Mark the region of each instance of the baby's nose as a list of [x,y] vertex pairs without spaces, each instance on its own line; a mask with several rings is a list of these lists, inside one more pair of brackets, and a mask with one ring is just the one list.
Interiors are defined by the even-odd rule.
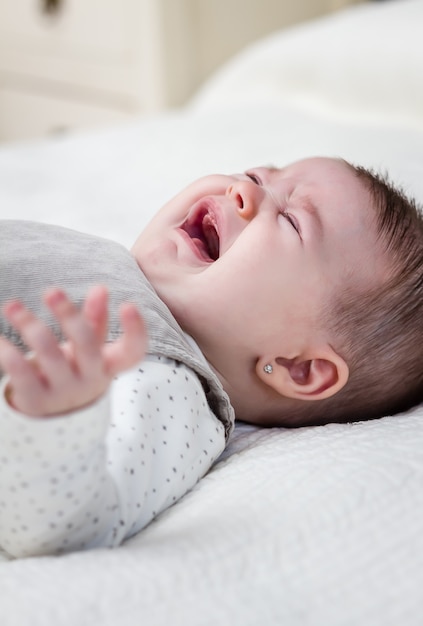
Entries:
[[238,181],[229,185],[226,191],[226,195],[230,198],[235,201],[237,213],[246,220],[251,220],[256,214],[258,205],[257,190],[257,185],[251,181]]

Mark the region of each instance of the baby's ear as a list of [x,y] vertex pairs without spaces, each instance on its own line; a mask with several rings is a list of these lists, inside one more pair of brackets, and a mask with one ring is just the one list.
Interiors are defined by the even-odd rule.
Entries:
[[[256,373],[260,380],[282,396],[289,398],[308,401],[325,399],[333,395],[343,388],[349,378],[349,370],[345,360],[341,357],[329,346],[325,347],[315,351],[311,354],[305,354],[295,358],[278,357],[271,359],[262,356],[256,363]],[[271,364],[271,368],[266,367]]]

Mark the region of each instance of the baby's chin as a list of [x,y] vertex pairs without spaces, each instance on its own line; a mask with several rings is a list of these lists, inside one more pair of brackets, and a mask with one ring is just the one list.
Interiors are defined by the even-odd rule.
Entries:
[[135,259],[138,265],[151,283],[164,277],[169,270],[169,264],[175,254],[175,244],[169,240],[155,242],[151,240],[146,240],[141,236],[135,243],[131,249],[130,252]]
[[185,318],[184,313],[186,306],[181,302],[180,293],[176,282],[169,278],[167,274],[160,271],[160,268],[152,267],[149,263],[145,263],[145,270],[143,266],[140,267],[152,287],[160,299],[168,308],[179,325],[185,330]]

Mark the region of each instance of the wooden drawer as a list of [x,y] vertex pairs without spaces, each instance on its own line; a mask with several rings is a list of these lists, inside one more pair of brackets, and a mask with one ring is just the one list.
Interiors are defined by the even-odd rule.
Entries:
[[52,13],[47,13],[43,8],[48,2],[41,0],[0,0],[0,38],[5,42],[10,41],[13,47],[27,53],[54,53],[60,56],[78,58],[94,61],[104,57],[108,59],[120,59],[126,54],[129,42],[133,40],[132,33],[134,18],[134,11],[131,0],[72,0],[58,0],[58,9]]
[[34,93],[17,91],[0,87],[0,141],[20,140],[61,133],[76,129],[87,127],[91,128],[105,126],[129,119],[129,114],[127,115],[120,110],[92,104]]
[[15,81],[25,77],[40,78],[46,81],[54,81],[64,85],[76,85],[91,92],[99,91],[111,94],[116,93],[128,101],[135,95],[141,101],[142,71],[140,67],[139,38],[143,36],[141,19],[143,0],[60,0],[60,9],[51,16],[42,11],[44,0],[0,0],[0,72],[14,76]]

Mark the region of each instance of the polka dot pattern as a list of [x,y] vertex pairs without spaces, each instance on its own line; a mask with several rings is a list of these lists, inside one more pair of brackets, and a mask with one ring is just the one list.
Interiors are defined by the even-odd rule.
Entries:
[[138,532],[158,514],[181,498],[208,470],[225,446],[224,426],[211,411],[198,377],[187,367],[164,357],[150,355],[140,365],[118,377],[112,385],[110,394],[91,406],[66,416],[50,418],[28,418],[17,413],[4,402],[4,391],[0,398],[0,546],[15,556],[65,552],[103,546],[114,546]]

